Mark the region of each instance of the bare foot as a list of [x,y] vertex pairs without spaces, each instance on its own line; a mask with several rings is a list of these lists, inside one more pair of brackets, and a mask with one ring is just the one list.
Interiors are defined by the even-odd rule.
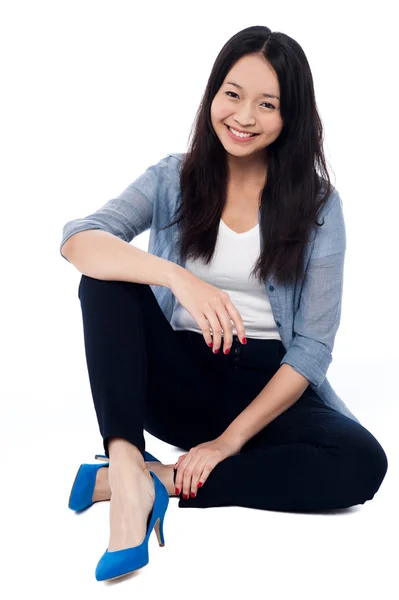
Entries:
[[[165,465],[159,462],[150,461],[145,463],[148,470],[153,471],[165,486],[170,497],[175,496],[175,488],[173,480],[173,465]],[[92,502],[105,501],[110,500],[111,496],[111,489],[109,483],[109,478],[108,467],[100,467],[97,472],[95,486],[92,499]]]
[[155,473],[155,475],[159,478],[166,488],[170,497],[176,496],[175,489],[175,485],[173,480],[174,472],[173,465],[165,465],[159,462],[155,461],[155,462],[151,461],[146,463],[147,468]]
[[148,517],[154,505],[155,495],[154,481],[148,470],[143,470],[141,466],[131,460],[120,460],[110,463],[108,469],[111,492],[110,513],[110,534],[108,548],[109,552],[137,546],[143,542],[146,535]]

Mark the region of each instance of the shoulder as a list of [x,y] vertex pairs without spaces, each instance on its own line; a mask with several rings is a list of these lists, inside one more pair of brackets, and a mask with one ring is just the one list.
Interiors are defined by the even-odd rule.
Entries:
[[170,168],[171,170],[180,168],[180,167],[185,155],[184,153],[170,153],[160,160],[158,164],[161,166],[166,166]]
[[[316,228],[316,235],[324,235],[330,230],[334,230],[338,227],[344,226],[343,202],[339,192],[332,184],[331,189],[326,201],[322,205],[317,214],[317,223],[320,224]],[[319,192],[318,196],[318,200],[321,200],[322,192]]]
[[161,159],[154,165],[150,168],[154,170],[158,176],[164,179],[165,181],[176,178],[180,171],[180,168],[184,157],[184,153],[169,153]]
[[[331,190],[326,202],[324,204],[322,208],[319,212],[318,221],[323,223],[323,217],[324,219],[328,218],[330,220],[335,218],[338,214],[342,213],[343,205],[342,200],[340,194],[336,188],[331,184]],[[321,193],[317,196],[320,197]]]
[[312,253],[313,258],[318,258],[337,253],[343,252],[346,247],[346,232],[343,208],[343,203],[340,195],[337,189],[333,187],[326,202],[320,211],[317,219],[318,225],[315,229],[314,236],[314,243]]
[[184,154],[180,153],[170,153],[150,165],[131,183],[130,187],[139,190],[145,195],[151,194],[160,187],[165,189],[177,181],[178,181],[180,168],[183,160]]
[[340,194],[336,188],[333,188],[324,207],[324,209],[321,214],[321,220],[318,221],[325,224],[325,234],[329,233],[333,236],[340,236],[345,238],[345,221],[343,207],[343,202]]
[[169,157],[170,157],[180,162],[182,162],[185,155],[185,153],[171,153],[166,156]]

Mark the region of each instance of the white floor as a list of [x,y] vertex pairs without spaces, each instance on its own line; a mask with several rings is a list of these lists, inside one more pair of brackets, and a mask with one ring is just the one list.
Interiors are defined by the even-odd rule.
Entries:
[[[176,498],[171,498],[164,526],[166,546],[159,547],[154,532],[150,539],[150,563],[131,576],[110,583],[96,582],[94,575],[95,567],[108,542],[108,502],[97,503],[79,516],[67,508],[69,493],[78,466],[83,462],[94,462],[94,453],[104,453],[87,385],[83,384],[80,392],[71,396],[72,381],[66,381],[40,398],[37,384],[29,390],[29,381],[16,382],[16,388],[23,386],[25,394],[9,391],[1,409],[2,438],[3,444],[1,511],[1,563],[0,596],[7,599],[28,597],[32,595],[82,599],[108,595],[110,586],[114,595],[123,598],[227,598],[260,597],[275,600],[297,599],[318,600],[398,599],[399,591],[397,576],[398,502],[398,451],[397,447],[398,395],[395,386],[395,364],[384,361],[377,370],[375,365],[332,364],[328,375],[344,399],[351,398],[350,408],[385,448],[389,462],[388,473],[380,489],[372,501],[347,509],[316,514],[283,513],[235,507],[199,509],[178,509]],[[147,449],[165,463],[175,461],[181,452],[145,433]],[[350,367],[357,383],[355,387],[345,382]]]

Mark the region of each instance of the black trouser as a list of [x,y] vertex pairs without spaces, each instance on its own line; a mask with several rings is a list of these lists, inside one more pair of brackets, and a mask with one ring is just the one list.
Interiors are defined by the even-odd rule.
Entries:
[[[108,458],[108,441],[111,436],[124,438],[139,448],[144,457],[145,444],[143,429],[167,443],[188,451],[194,446],[219,436],[235,418],[259,393],[279,368],[285,349],[280,340],[247,338],[247,345],[242,345],[235,335],[230,355],[214,354],[200,333],[174,330],[164,315],[149,285],[128,282],[99,280],[83,275],[79,287],[84,330],[85,349],[91,389],[105,453]],[[179,507],[210,507],[234,505],[262,509],[289,511],[310,511],[350,507],[372,499],[384,479],[388,464],[385,452],[373,435],[363,426],[324,404],[317,394],[309,387],[296,403],[276,418],[244,445],[239,454],[227,458],[214,468],[195,498],[179,499]]]

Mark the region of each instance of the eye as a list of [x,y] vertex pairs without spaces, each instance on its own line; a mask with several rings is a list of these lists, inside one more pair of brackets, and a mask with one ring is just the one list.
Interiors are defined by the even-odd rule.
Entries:
[[[234,92],[230,91],[225,92],[226,95],[231,94],[235,94],[235,96],[238,96],[238,94]],[[274,109],[276,107],[273,105],[269,103],[265,102],[261,104],[265,104]]]

